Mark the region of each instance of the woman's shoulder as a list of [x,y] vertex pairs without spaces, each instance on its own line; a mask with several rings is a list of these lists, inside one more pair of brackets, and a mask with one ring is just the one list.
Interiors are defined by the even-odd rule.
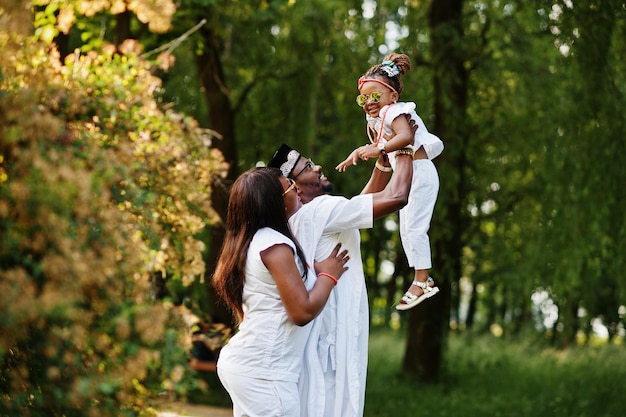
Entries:
[[286,244],[293,248],[295,248],[293,241],[283,234],[274,229],[269,227],[265,227],[258,230],[255,234],[250,245],[255,247],[258,250],[262,250],[271,246],[278,244]]

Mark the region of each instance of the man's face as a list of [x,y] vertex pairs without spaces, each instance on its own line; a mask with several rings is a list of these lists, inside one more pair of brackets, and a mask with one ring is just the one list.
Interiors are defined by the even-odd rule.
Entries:
[[301,156],[292,171],[291,176],[296,182],[298,187],[301,191],[300,196],[301,200],[305,204],[315,198],[328,192],[332,191],[333,186],[323,174],[321,166],[314,164],[312,160],[302,157]]

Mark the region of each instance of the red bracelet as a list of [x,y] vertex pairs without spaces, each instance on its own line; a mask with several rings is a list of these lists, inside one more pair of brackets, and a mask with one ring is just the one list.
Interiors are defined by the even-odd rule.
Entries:
[[323,276],[330,278],[334,283],[335,287],[338,283],[338,279],[335,277],[327,273],[318,273],[317,275],[318,277]]

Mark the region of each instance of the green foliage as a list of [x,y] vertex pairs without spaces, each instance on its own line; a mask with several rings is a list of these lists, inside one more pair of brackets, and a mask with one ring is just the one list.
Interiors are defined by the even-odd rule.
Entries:
[[[579,327],[588,327],[590,317],[601,317],[610,328],[618,328],[623,319],[618,317],[619,305],[624,306],[623,257],[617,255],[623,246],[624,227],[623,194],[620,189],[626,178],[623,168],[624,125],[620,110],[624,105],[624,78],[619,69],[623,66],[624,10],[618,3],[605,3],[598,9],[593,2],[578,3],[572,7],[536,2],[515,5],[466,2],[463,41],[469,71],[466,143],[448,141],[441,162],[445,161],[449,152],[462,145],[468,162],[459,191],[463,194],[460,217],[468,223],[463,232],[463,277],[469,278],[472,287],[482,290],[471,295],[478,298],[480,318],[487,327],[494,322],[502,323],[506,333],[513,332],[530,319],[531,294],[538,289],[548,290],[559,309],[558,337],[572,344]],[[451,225],[439,222],[447,217],[449,191],[442,188],[431,233],[432,240],[439,240],[438,229],[446,231]],[[454,179],[458,173],[440,170],[442,184]],[[453,285],[453,292],[461,291],[463,285]]]
[[[546,288],[559,308],[560,330],[542,329],[573,343],[578,328],[588,329],[591,317],[602,317],[615,335],[624,323],[618,312],[626,297],[622,278],[626,225],[623,194],[624,121],[621,112],[625,105],[624,58],[624,10],[619,2],[556,4],[539,1],[516,4],[464,1],[460,32],[443,27],[451,42],[435,45],[428,25],[441,2],[410,1],[400,5],[389,0],[370,3],[319,0],[306,2],[275,2],[251,4],[185,1],[176,17],[180,32],[202,17],[208,17],[207,29],[215,33],[227,93],[235,116],[237,157],[240,170],[268,160],[281,141],[292,145],[313,157],[336,186],[336,192],[349,196],[359,193],[373,166],[364,162],[341,175],[332,168],[354,147],[367,141],[362,111],[354,103],[357,77],[392,49],[410,54],[414,67],[404,78],[403,100],[415,101],[428,128],[439,135],[443,116],[457,133],[442,138],[447,147],[437,161],[442,184],[430,234],[435,256],[433,275],[451,284],[451,314],[458,325],[465,301],[475,302],[470,320],[487,328],[497,322],[508,336],[530,322],[533,292]],[[379,227],[361,232],[371,305],[380,306],[385,323],[396,323],[386,309],[404,290],[411,277],[399,268],[391,285],[379,268],[382,260],[395,260],[401,247],[392,241],[398,236]],[[179,95],[180,75],[165,86],[172,99],[190,100],[195,109],[199,83],[188,83],[190,93]],[[459,61],[467,74],[467,83],[455,88],[447,77],[458,69],[445,65],[453,54],[461,54]],[[434,80],[444,78],[446,82],[436,92]],[[435,99],[447,106],[444,111],[435,109]],[[578,306],[588,311],[585,316],[577,317]],[[184,62],[191,62],[186,49]],[[449,267],[460,262],[460,270]]]
[[606,345],[596,348],[577,348],[563,352],[554,350],[541,341],[534,341],[530,338],[509,340],[496,339],[491,336],[450,335],[446,355],[449,359],[440,381],[433,385],[424,385],[400,373],[404,338],[395,332],[384,331],[371,333],[365,416],[388,417],[399,415],[456,416],[472,417],[485,415],[515,417],[545,415],[569,417],[615,417],[623,415],[623,403],[620,389],[626,376],[626,353],[622,346]]
[[146,402],[160,391],[183,396],[199,383],[185,367],[190,333],[184,321],[187,310],[153,299],[155,277],[160,276],[189,285],[204,275],[204,243],[195,236],[217,219],[209,203],[210,189],[224,167],[220,154],[209,151],[210,135],[191,119],[161,107],[154,97],[161,81],[151,74],[152,66],[131,52],[122,55],[110,47],[101,53],[73,54],[63,64],[52,47],[3,32],[0,36],[0,260],[0,365],[0,414],[28,416],[61,415],[148,415],[153,412]]
[[[545,334],[573,340],[579,328],[588,332],[590,318],[601,317],[614,335],[623,330],[623,316],[618,313],[626,298],[623,276],[626,227],[624,204],[624,101],[626,90],[624,50],[625,12],[620,2],[549,3],[541,1],[511,3],[463,1],[462,31],[436,51],[428,25],[439,2],[409,1],[399,5],[392,1],[366,2],[376,10],[368,15],[363,2],[337,0],[237,2],[213,0],[183,0],[174,18],[174,31],[159,37],[135,29],[137,39],[153,47],[171,39],[206,18],[202,32],[212,36],[194,36],[174,50],[178,63],[166,76],[165,92],[146,87],[202,120],[200,125],[210,127],[204,112],[221,112],[225,106],[235,114],[236,137],[228,138],[236,148],[240,170],[268,160],[281,141],[295,146],[324,166],[338,193],[352,196],[360,191],[373,165],[364,163],[341,175],[332,168],[357,145],[366,141],[363,113],[354,103],[357,77],[392,49],[410,54],[415,66],[406,76],[403,99],[414,101],[428,128],[438,134],[435,99],[455,108],[451,124],[462,127],[457,135],[442,138],[447,148],[438,160],[442,187],[430,233],[432,242],[443,242],[432,274],[450,283],[452,315],[458,325],[464,304],[474,302],[469,318],[486,329],[496,322],[507,336],[531,322],[531,294],[544,288],[559,308],[560,322]],[[163,221],[175,208],[167,198],[158,200],[153,193],[169,193],[168,171],[161,171],[149,144],[136,146],[153,168],[139,173],[132,158],[92,179],[106,185],[108,176],[128,176],[134,179],[111,186],[111,201],[131,205],[121,213],[142,221],[136,228],[156,269],[177,280],[166,285],[180,289],[190,276],[176,262],[161,266],[179,251],[189,233],[168,234],[166,249],[160,247],[160,235],[181,225]],[[394,324],[409,316],[389,314],[389,306],[404,290],[410,276],[399,269],[391,280],[379,271],[383,260],[396,261],[401,250],[396,235],[380,226],[362,233],[364,260],[375,319]],[[92,121],[107,100],[88,100],[79,93],[55,99],[70,109],[72,102],[89,114],[81,123],[95,134],[107,152],[128,144],[114,134],[118,121],[140,144],[139,120],[126,117],[126,109],[138,108],[132,100],[121,110],[107,109],[115,119]],[[205,68],[190,69],[198,52],[211,48],[214,41],[217,63],[224,76],[220,88],[228,95],[230,106],[200,103],[205,93],[197,79]],[[76,17],[70,36],[90,39],[83,52],[113,39],[114,11],[100,9],[92,18]],[[434,60],[451,54],[460,53],[468,78],[461,95],[448,85],[436,92],[433,81],[455,70]],[[95,92],[103,98],[125,92],[85,85],[80,93]],[[7,156],[1,155],[0,181],[8,181]],[[29,76],[10,76],[6,83],[38,82]],[[70,186],[55,201],[55,210],[70,210],[63,203]],[[21,130],[12,126],[3,133],[12,140],[21,136]],[[450,259],[447,247],[461,247],[461,259]],[[29,260],[38,282],[44,279],[37,262]],[[48,25],[57,17],[51,5],[45,18]],[[448,265],[459,261],[463,269],[447,272]],[[389,39],[390,28],[399,28],[398,39]],[[120,83],[133,83],[130,73]],[[33,183],[45,173],[34,172]],[[181,224],[198,224],[193,217]],[[155,139],[161,132],[148,129]],[[42,5],[63,3],[41,0]],[[44,50],[38,59],[47,60]]]
[[[293,145],[322,165],[340,194],[351,196],[360,192],[373,164],[362,163],[341,175],[333,167],[357,145],[367,142],[363,112],[354,103],[357,78],[392,49],[410,54],[414,67],[404,78],[403,100],[415,101],[428,128],[439,135],[443,116],[457,133],[442,138],[447,147],[436,161],[442,184],[430,233],[435,259],[433,275],[451,284],[453,318],[457,323],[468,318],[459,316],[468,298],[476,304],[470,319],[487,328],[497,322],[508,336],[530,322],[533,291],[547,289],[558,306],[566,332],[551,333],[573,341],[577,328],[589,328],[589,318],[602,317],[615,334],[624,323],[617,310],[624,304],[623,266],[626,225],[621,187],[625,180],[623,166],[624,134],[623,110],[626,85],[623,74],[624,10],[618,2],[607,2],[597,9],[593,2],[558,5],[541,1],[516,4],[463,1],[462,29],[436,48],[428,25],[439,2],[410,1],[400,5],[389,0],[370,3],[318,0],[306,2],[237,3],[184,1],[175,19],[181,32],[202,17],[208,18],[207,29],[214,33],[229,100],[235,114],[237,159],[241,171],[268,159],[281,141]],[[380,307],[384,323],[396,323],[387,310],[410,282],[410,276],[399,268],[392,283],[380,270],[382,260],[396,261],[399,247],[396,235],[379,226],[361,233],[371,304]],[[197,109],[199,83],[188,83],[187,93],[180,92],[181,79],[196,76],[186,69],[165,85],[168,97]],[[447,77],[457,69],[445,65],[452,54],[461,54],[459,61],[467,72],[467,83],[455,89]],[[190,62],[191,48],[185,45],[182,62]],[[436,116],[435,99],[448,106]],[[577,305],[589,311],[585,317],[576,317]],[[443,78],[447,81],[436,92],[434,80]],[[460,246],[460,259],[451,259],[451,252]],[[460,270],[449,267],[460,262]]]

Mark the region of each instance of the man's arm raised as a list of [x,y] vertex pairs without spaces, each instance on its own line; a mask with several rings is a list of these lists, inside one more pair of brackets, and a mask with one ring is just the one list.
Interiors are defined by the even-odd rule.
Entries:
[[[378,158],[376,165],[368,182],[360,193],[363,194],[375,193],[383,190],[389,179],[390,174],[392,170],[387,160],[388,156],[386,153],[382,153]],[[418,126],[415,121],[410,118],[410,114],[404,114],[414,136],[418,128]]]
[[379,192],[383,190],[389,180],[390,175],[392,170],[387,160],[384,159],[389,157],[385,154],[380,156],[379,156],[376,162],[376,165],[368,182],[365,186],[361,192],[361,194],[367,194]]
[[[373,215],[374,220],[397,211],[404,207],[407,203],[413,176],[413,163],[412,151],[402,152],[405,150],[396,151],[396,168],[391,179],[383,190],[373,194]],[[387,177],[388,173],[381,172],[373,174],[368,184],[381,181],[382,177]]]

